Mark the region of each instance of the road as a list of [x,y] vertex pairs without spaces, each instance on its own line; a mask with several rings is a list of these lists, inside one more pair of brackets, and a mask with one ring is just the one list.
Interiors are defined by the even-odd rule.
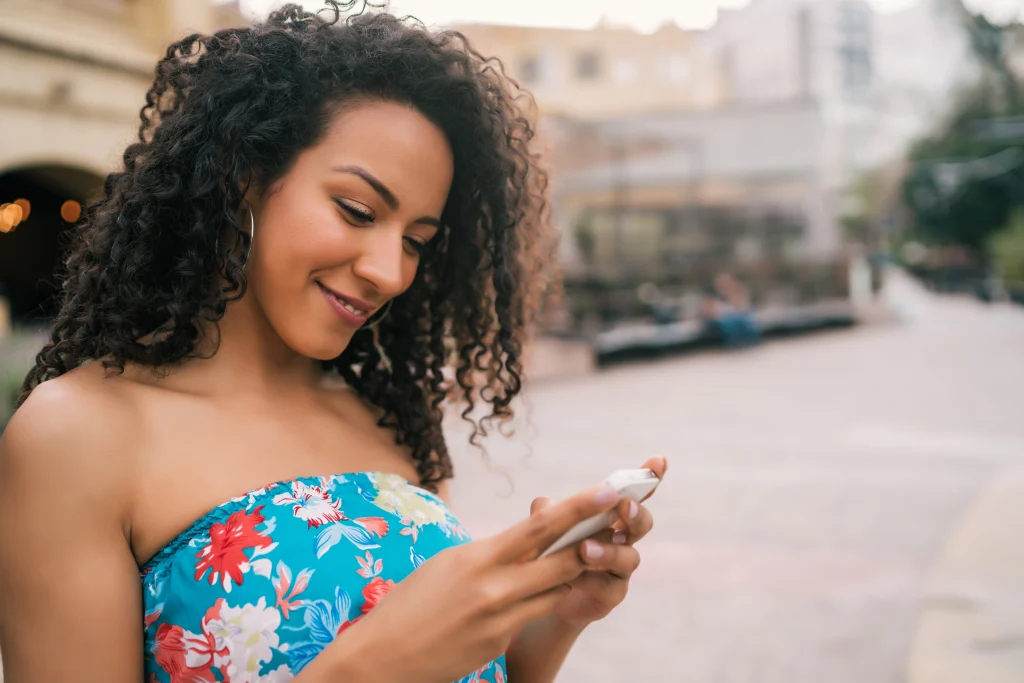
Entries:
[[[977,529],[992,527],[979,510],[996,508],[1001,519],[1024,520],[1024,482],[1002,493],[1003,506],[985,506],[999,485],[1024,466],[1024,420],[1020,418],[1024,386],[1024,309],[954,298],[936,299],[899,275],[887,284],[885,299],[900,314],[895,322],[770,343],[749,351],[706,354],[620,367],[600,373],[536,383],[526,397],[528,415],[514,440],[488,439],[488,459],[463,444],[464,434],[456,421],[449,430],[459,475],[453,491],[456,511],[478,537],[504,528],[524,515],[535,495],[560,497],[596,483],[612,469],[637,465],[649,454],[667,455],[671,470],[651,505],[658,527],[642,545],[644,560],[625,603],[612,616],[588,629],[564,668],[560,682],[668,681],[682,683],[931,683],[948,625],[934,626],[933,611],[976,609],[964,589],[936,588],[953,556],[980,568],[981,585],[994,605],[1024,596],[1021,584],[985,585],[984,567],[1007,566],[1000,544],[980,538]],[[993,635],[1021,666],[1009,679],[952,673],[945,679],[977,683],[1024,679],[1022,632]]]

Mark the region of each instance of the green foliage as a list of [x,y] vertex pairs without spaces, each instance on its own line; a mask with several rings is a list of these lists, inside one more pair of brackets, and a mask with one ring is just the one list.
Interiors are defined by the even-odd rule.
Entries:
[[2,432],[13,411],[16,400],[26,373],[28,369],[23,369],[17,372],[5,369],[0,372],[0,432]]
[[[902,200],[911,213],[917,238],[929,243],[954,244],[984,251],[994,235],[1006,227],[1014,210],[1024,205],[1024,134],[1014,137],[991,135],[992,122],[1024,117],[1024,88],[1010,70],[1005,58],[996,58],[989,43],[973,45],[986,69],[977,83],[960,92],[947,119],[932,136],[917,141],[907,154],[912,166],[902,185]],[[988,33],[995,29],[986,23]]]
[[1018,210],[1013,217],[1010,228],[994,236],[989,246],[997,269],[1001,277],[1008,282],[1024,283],[1024,210]]

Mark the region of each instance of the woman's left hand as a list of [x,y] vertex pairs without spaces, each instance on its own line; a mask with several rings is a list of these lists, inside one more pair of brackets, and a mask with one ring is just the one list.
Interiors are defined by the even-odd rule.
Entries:
[[[620,518],[612,529],[583,542],[580,547],[581,556],[590,568],[570,584],[572,590],[555,614],[559,621],[572,626],[581,627],[607,616],[626,596],[631,576],[640,564],[640,555],[633,545],[653,529],[653,517],[647,508],[624,498],[617,507]],[[650,458],[642,467],[651,469],[661,480],[665,473],[667,465],[665,458]],[[533,502],[531,513],[551,503],[550,499],[540,497]]]

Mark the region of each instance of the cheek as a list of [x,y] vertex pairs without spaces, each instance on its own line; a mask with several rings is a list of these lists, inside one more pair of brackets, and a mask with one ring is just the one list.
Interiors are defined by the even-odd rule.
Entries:
[[268,219],[265,232],[256,236],[259,260],[269,277],[284,287],[288,283],[303,283],[309,281],[311,273],[330,264],[346,260],[354,247],[353,240],[347,239],[342,228],[337,225],[337,219],[329,208],[325,211],[292,212],[272,222]]
[[412,258],[404,259],[402,277],[403,281],[402,292],[408,290],[415,280],[419,266],[419,260]]

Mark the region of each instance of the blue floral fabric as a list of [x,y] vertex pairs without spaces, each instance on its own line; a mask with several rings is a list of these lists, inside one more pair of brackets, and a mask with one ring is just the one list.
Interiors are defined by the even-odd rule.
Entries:
[[[213,509],[141,567],[145,613],[146,683],[197,683],[223,681],[238,683],[275,683],[290,680],[351,625],[367,614],[392,587],[440,550],[470,541],[468,534],[438,497],[395,474],[371,472],[303,478],[262,487]],[[466,676],[459,683],[506,683],[503,657]]]

